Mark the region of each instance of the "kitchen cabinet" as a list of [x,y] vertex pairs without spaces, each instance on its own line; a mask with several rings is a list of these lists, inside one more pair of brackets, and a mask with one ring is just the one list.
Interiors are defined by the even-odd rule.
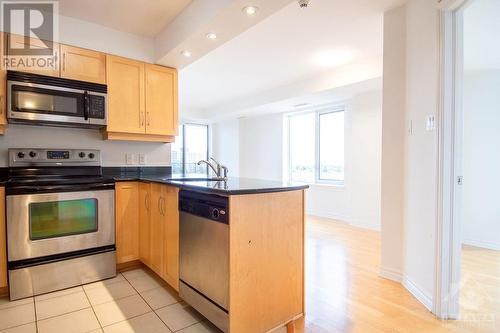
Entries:
[[106,55],[103,53],[91,50],[60,44],[60,51],[61,55],[60,76],[63,78],[78,80],[103,84],[106,84]]
[[[6,115],[7,111],[7,106],[6,99],[7,101],[6,82],[6,72],[5,68],[1,65],[0,72],[0,134],[4,134],[7,121]],[[5,41],[6,43],[6,33],[0,33],[1,43],[1,51],[3,55],[6,48]]]
[[173,136],[177,136],[178,126],[178,106],[177,97],[178,93],[177,82],[177,71],[174,69],[156,65],[146,64],[145,71],[145,76],[146,126],[146,133],[151,134]]
[[139,259],[139,184],[136,182],[118,182],[115,187],[115,199],[116,205],[115,209],[116,213],[116,249],[117,264],[125,263]]
[[177,70],[157,65],[146,64],[142,62],[115,56],[107,55],[107,61],[108,109],[108,125],[104,135],[105,139],[116,140],[122,140],[172,142],[177,134],[178,118],[177,87]]
[[[151,199],[144,200],[144,208],[149,207],[141,217],[141,227],[145,224],[148,226],[141,229],[140,244],[142,262],[143,254],[147,257],[149,252],[149,260],[143,262],[175,289],[178,290],[179,268],[179,223],[178,200],[178,188],[170,186],[154,183],[143,186],[143,194],[139,195]],[[149,230],[149,239],[145,238]],[[146,224],[144,218],[149,218]]]
[[150,235],[151,223],[151,184],[140,182],[139,185],[139,257],[141,261],[147,266],[151,266],[151,256],[150,241],[151,233]]
[[7,287],[7,271],[6,238],[5,210],[5,188],[0,186],[0,295],[4,293],[2,289]]
[[53,43],[54,56],[48,56],[47,61],[48,67],[37,67],[35,63],[35,67],[34,65],[29,63],[23,66],[18,63],[17,67],[11,69],[15,70],[33,73],[43,75],[54,76],[58,77],[60,74],[59,70],[60,60],[60,45],[57,43],[44,41],[40,39],[34,38],[26,38],[23,36],[14,34],[10,34],[7,39],[7,46],[6,55],[11,56],[16,56],[9,51],[13,48],[30,48],[34,49],[41,48],[47,48],[47,43]]
[[107,55],[106,60],[108,92],[108,119],[107,132],[125,133],[132,134],[145,134],[145,128],[144,75],[144,63],[137,61],[120,57]]

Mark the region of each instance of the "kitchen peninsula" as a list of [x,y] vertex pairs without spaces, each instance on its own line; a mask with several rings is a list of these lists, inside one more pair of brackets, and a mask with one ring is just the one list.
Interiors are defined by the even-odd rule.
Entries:
[[[113,170],[116,182],[117,263],[124,267],[134,262],[142,262],[179,292],[184,299],[225,332],[266,332],[291,323],[304,314],[304,191],[308,186],[279,182],[230,177],[227,181],[206,180],[152,172],[135,172],[125,168]],[[214,228],[213,233],[208,233],[209,228]],[[197,282],[185,282],[190,278]],[[197,252],[202,258],[196,258]]]

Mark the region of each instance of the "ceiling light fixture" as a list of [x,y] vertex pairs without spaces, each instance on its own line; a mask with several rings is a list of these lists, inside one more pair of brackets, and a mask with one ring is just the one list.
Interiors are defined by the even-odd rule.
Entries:
[[258,12],[259,8],[255,6],[247,6],[243,8],[243,12],[249,16],[253,16],[254,15]]
[[192,55],[192,53],[190,51],[186,50],[185,50],[181,52],[182,55],[186,57],[191,57]]
[[217,37],[218,36],[214,33],[213,32],[206,34],[206,38],[211,40],[215,40]]

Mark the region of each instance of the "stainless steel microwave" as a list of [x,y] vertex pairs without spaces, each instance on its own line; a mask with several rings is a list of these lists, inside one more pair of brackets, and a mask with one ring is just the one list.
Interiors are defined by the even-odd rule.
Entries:
[[97,128],[107,126],[107,85],[74,80],[14,71],[7,71],[7,116],[9,123],[19,123],[37,125],[46,125],[72,127],[84,127]]

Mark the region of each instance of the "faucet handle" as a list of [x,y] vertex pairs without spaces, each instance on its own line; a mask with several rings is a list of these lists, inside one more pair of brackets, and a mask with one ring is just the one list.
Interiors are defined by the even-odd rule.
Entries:
[[226,181],[228,177],[228,168],[226,166],[222,165],[221,164],[221,168],[223,171],[223,177]]

